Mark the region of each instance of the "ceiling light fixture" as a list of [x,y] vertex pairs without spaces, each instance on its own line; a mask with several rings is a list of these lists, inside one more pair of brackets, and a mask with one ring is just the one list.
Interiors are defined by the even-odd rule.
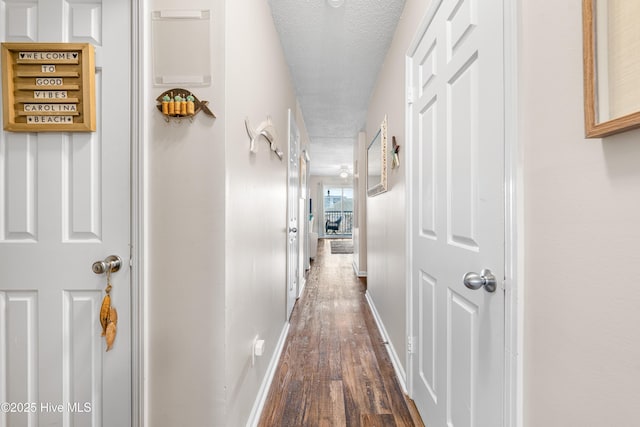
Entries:
[[342,6],[343,5],[345,0],[327,0],[327,2],[330,6],[334,8],[338,8]]
[[349,172],[348,168],[343,166],[343,167],[340,168],[339,173],[339,177],[344,179],[348,178],[349,174]]

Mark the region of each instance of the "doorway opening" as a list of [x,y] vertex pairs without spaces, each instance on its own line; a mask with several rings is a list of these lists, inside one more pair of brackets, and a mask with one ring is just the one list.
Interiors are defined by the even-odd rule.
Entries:
[[353,187],[331,185],[323,187],[323,218],[322,227],[323,237],[328,238],[340,238],[351,237],[353,225]]

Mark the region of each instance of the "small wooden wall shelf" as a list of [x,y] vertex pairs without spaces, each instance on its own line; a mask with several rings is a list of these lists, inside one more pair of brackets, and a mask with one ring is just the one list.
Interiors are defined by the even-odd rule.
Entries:
[[3,109],[4,129],[8,131],[26,132],[63,131],[89,132],[96,130],[95,85],[95,63],[93,46],[87,43],[2,43],[2,65]]
[[178,119],[187,118],[190,120],[201,111],[210,116],[216,118],[215,114],[208,108],[208,101],[198,99],[192,92],[181,88],[175,88],[165,91],[156,98],[157,103],[156,107],[163,115],[167,123],[172,119]]

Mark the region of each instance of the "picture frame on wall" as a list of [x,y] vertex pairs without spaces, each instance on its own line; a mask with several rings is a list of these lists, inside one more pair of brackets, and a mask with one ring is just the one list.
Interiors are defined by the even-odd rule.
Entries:
[[367,193],[369,197],[375,196],[387,191],[387,118],[386,114],[378,130],[367,147]]
[[583,0],[583,49],[585,136],[589,138],[600,138],[640,127],[640,37],[636,26],[640,18],[640,2],[634,2],[599,0]]

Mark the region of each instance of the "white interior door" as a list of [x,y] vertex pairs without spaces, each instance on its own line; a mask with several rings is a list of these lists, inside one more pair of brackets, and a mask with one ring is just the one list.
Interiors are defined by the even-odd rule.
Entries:
[[308,198],[309,191],[308,190],[309,173],[307,157],[307,153],[303,151],[299,157],[300,180],[299,191],[299,197],[298,222],[299,226],[298,230],[300,251],[299,249],[299,261],[298,288],[296,292],[297,297],[299,298],[306,283],[305,272],[310,268],[309,255],[309,225],[307,212]]
[[[130,0],[46,0],[16,1],[0,0],[0,36],[4,42],[58,42],[91,43],[96,49],[96,87],[97,131],[88,133],[21,133],[3,132],[0,136],[0,401],[14,405],[0,409],[0,426],[131,426],[131,401],[130,224]],[[117,335],[112,350],[107,352],[98,317],[107,278],[93,273],[92,263],[117,254],[124,262],[123,268],[112,275],[112,304],[118,311]]]
[[[411,328],[414,341],[410,377],[412,395],[428,427],[503,426],[504,391],[504,177],[503,0],[442,0],[433,2],[421,31],[411,48],[407,65],[409,73],[410,173],[411,309]],[[487,268],[497,277],[497,289],[490,293],[486,286],[473,291],[463,284],[463,276],[469,272],[480,273]],[[482,278],[477,275],[470,285],[482,285]]]
[[298,293],[299,261],[299,235],[298,231],[299,227],[298,219],[299,201],[299,133],[296,122],[291,110],[289,110],[288,115],[289,127],[288,150],[288,192],[287,225],[288,223],[287,240],[287,319],[291,315]]

